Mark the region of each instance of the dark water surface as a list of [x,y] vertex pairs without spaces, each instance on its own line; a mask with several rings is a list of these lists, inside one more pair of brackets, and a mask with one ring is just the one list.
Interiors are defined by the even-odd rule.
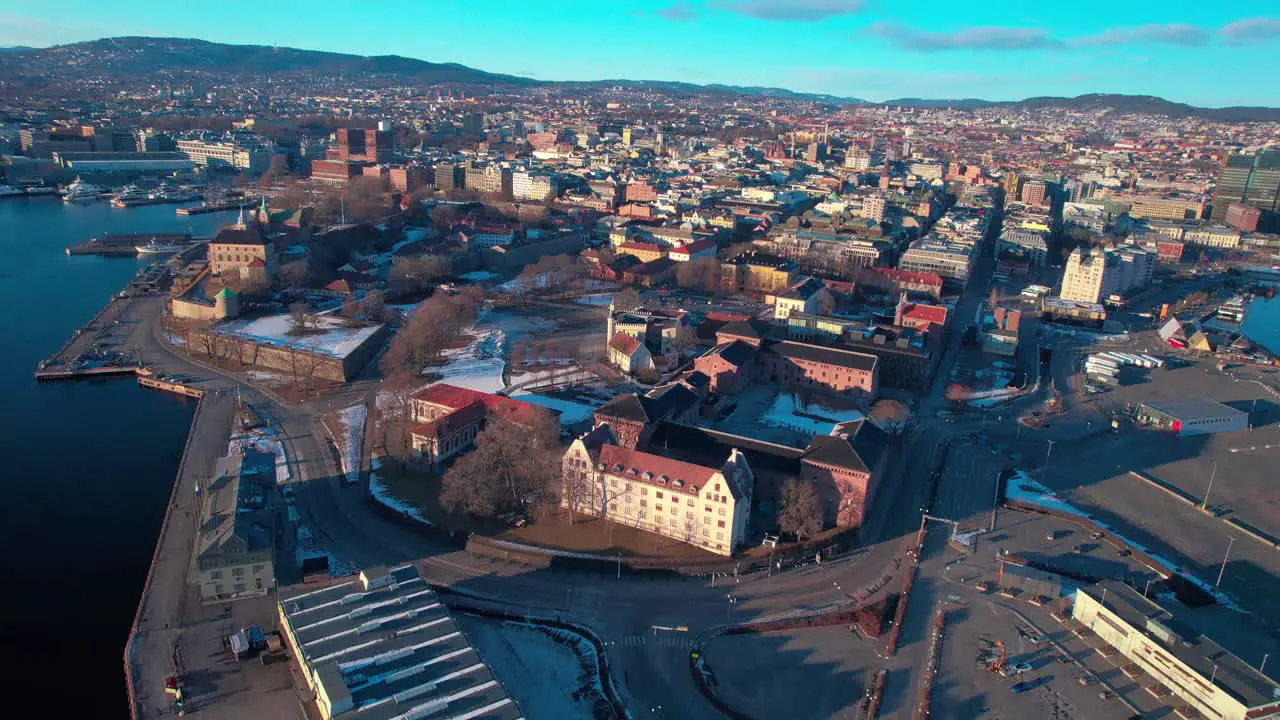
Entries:
[[[194,401],[140,389],[131,378],[37,384],[31,377],[38,362],[61,346],[77,326],[89,320],[148,260],[66,256],[64,247],[107,232],[187,231],[206,236],[229,219],[224,213],[182,218],[171,204],[117,210],[104,203],[68,206],[55,198],[0,199],[0,493],[0,568],[6,586],[0,606],[0,634],[5,644],[5,686],[12,701],[38,699],[42,716],[128,717],[122,667],[122,651],[143,584],[194,407]],[[0,715],[21,711],[10,704]]]

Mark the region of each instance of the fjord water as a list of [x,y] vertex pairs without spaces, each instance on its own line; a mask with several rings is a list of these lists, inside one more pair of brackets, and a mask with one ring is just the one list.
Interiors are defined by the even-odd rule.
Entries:
[[0,199],[0,446],[4,454],[0,476],[0,569],[6,585],[0,605],[0,635],[6,643],[6,687],[44,708],[40,716],[128,717],[121,654],[145,578],[194,407],[193,401],[141,389],[132,378],[36,384],[32,376],[38,362],[58,348],[79,325],[89,320],[149,259],[66,256],[65,247],[108,232],[191,232],[206,236],[228,220],[226,213],[181,218],[171,204],[121,209],[102,203],[67,206],[56,197]]

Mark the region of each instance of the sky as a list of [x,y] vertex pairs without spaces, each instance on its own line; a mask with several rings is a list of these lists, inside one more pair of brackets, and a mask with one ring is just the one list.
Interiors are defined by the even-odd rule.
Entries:
[[1251,105],[1280,106],[1280,84],[1275,81],[1280,50],[1280,0],[1236,0],[1223,4],[1191,0],[1074,0],[1064,3],[998,0],[970,3],[942,0],[527,0],[404,0],[390,4],[353,0],[276,0],[239,6],[186,0],[0,0],[0,45],[42,46],[124,35],[194,37],[219,42],[283,46],[369,55],[394,54],[547,80],[644,79],[779,87],[879,101],[899,97],[1013,99],[1044,95],[1076,95],[1095,92],[1155,95],[1200,106]]

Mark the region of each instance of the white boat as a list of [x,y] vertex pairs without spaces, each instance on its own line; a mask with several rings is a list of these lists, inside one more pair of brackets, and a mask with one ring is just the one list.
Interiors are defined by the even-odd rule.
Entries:
[[27,194],[20,189],[7,185],[0,185],[0,198],[23,196]]
[[111,204],[116,207],[126,207],[132,203],[146,201],[149,197],[148,193],[135,185],[129,184],[112,196],[111,200]]
[[107,191],[103,188],[89,183],[85,183],[78,178],[63,191],[63,198],[64,202],[86,202],[100,199]]
[[135,250],[140,254],[169,254],[181,251],[184,247],[176,245],[159,243],[152,239],[149,243],[135,246]]

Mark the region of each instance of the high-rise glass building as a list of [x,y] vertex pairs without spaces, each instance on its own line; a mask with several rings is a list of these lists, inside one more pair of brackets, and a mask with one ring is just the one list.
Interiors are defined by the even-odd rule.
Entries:
[[1211,220],[1220,222],[1225,219],[1230,203],[1239,203],[1269,211],[1280,211],[1280,150],[1268,150],[1255,155],[1229,155],[1218,178],[1212,209]]

